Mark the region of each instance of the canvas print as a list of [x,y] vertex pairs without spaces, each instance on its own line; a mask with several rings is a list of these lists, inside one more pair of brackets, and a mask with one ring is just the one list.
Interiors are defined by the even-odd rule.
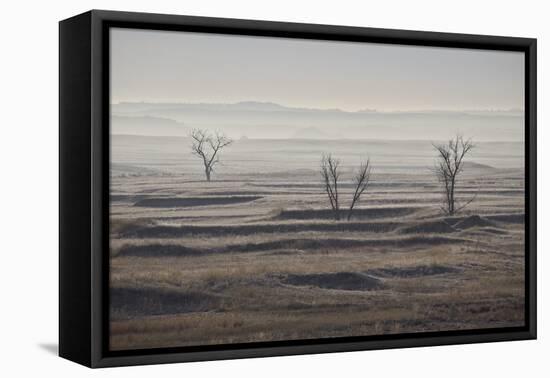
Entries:
[[525,326],[525,173],[524,54],[519,52],[215,34],[112,28],[110,32],[110,176],[109,349],[114,351],[193,346],[502,328]]

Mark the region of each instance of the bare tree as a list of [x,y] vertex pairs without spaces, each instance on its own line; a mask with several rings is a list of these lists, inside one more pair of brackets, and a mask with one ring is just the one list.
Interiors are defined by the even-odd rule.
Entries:
[[340,175],[339,168],[340,162],[338,159],[334,159],[330,154],[327,155],[323,154],[321,161],[321,174],[325,191],[327,194],[334,216],[335,220],[340,220],[339,194],[338,193],[338,182]]
[[219,153],[221,149],[230,145],[233,141],[233,140],[218,132],[212,134],[205,130],[195,129],[191,132],[192,144],[192,153],[202,159],[204,166],[206,180],[211,182],[211,175],[214,169],[214,167],[219,161]]
[[349,210],[347,218],[348,222],[351,218],[353,209],[355,205],[359,202],[360,198],[363,193],[367,188],[370,180],[371,169],[370,162],[370,158],[365,162],[361,162],[359,169],[354,178],[355,185],[355,189],[352,201]]
[[475,147],[470,139],[466,140],[459,134],[454,138],[449,140],[447,144],[433,145],[438,154],[435,169],[435,173],[439,181],[443,187],[443,204],[441,208],[443,212],[450,216],[454,215],[462,210],[473,201],[474,197],[462,205],[458,204],[456,192],[457,188],[458,177],[463,170],[464,160],[465,156]]

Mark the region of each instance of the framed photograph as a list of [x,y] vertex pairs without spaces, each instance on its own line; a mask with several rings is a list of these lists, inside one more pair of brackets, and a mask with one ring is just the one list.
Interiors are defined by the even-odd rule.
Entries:
[[60,356],[91,367],[191,361],[528,339],[536,338],[536,39],[101,11],[92,11],[60,22]]

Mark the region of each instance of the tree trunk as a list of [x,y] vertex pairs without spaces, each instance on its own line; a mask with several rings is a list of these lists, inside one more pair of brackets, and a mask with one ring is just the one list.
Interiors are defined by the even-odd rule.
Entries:
[[453,176],[451,180],[450,198],[449,209],[449,215],[453,216],[454,214],[455,216],[455,192],[454,194],[455,188],[455,177]]
[[210,169],[206,168],[205,171],[207,181],[210,182],[211,180],[211,173]]

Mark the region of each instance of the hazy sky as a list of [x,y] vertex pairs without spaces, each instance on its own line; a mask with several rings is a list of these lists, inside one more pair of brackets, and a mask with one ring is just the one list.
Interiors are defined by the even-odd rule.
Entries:
[[182,32],[148,31],[116,28],[111,30],[111,102],[126,101],[232,103],[242,101],[267,101],[289,106],[320,108],[336,108],[352,111],[363,109],[392,110],[455,110],[524,108],[524,53],[475,50],[305,40],[263,37],[233,36]]

